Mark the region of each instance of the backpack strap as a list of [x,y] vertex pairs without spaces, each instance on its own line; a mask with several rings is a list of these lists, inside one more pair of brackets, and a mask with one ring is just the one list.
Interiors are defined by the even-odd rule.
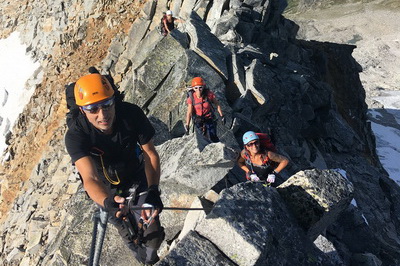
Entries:
[[244,149],[244,153],[243,153],[245,161],[246,164],[250,166],[251,169],[250,169],[253,174],[254,172],[254,170],[252,161],[250,156],[248,152]]
[[[248,152],[244,149],[244,153],[243,153],[245,161],[246,164],[250,166],[252,172],[254,172],[254,167],[252,162],[251,157]],[[262,156],[262,163],[263,167],[265,165],[269,166],[271,161],[268,155],[269,154],[265,154],[263,155]]]
[[[187,93],[189,94],[188,96],[191,100],[193,108],[196,105],[201,105],[201,113],[203,113],[203,103],[208,102],[210,104],[211,108],[210,112],[208,112],[212,114],[210,115],[213,116],[215,110],[212,104],[209,100],[207,94],[205,98],[202,95],[202,101],[198,103],[195,103],[193,93],[194,95],[194,91],[192,89]],[[203,117],[207,115],[208,113],[207,114],[199,116],[199,117]],[[193,116],[198,116],[195,112]],[[208,94],[208,88],[206,93]]]
[[262,165],[270,165],[270,161],[271,161],[268,155],[268,151],[265,152],[267,153],[263,155]]

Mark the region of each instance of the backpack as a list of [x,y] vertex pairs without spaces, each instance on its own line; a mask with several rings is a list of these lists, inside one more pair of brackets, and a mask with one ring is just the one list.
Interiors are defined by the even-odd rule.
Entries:
[[257,133],[255,134],[259,137],[260,147],[261,149],[270,150],[268,151],[276,152],[277,150],[275,146],[272,142],[270,136],[266,133]]

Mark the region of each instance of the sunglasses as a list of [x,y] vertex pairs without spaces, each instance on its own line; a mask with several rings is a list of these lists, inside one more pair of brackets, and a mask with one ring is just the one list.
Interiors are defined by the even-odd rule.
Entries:
[[201,89],[199,90],[201,90],[205,87],[201,86],[197,86],[193,87],[194,89],[195,90]]
[[256,141],[246,144],[247,147],[250,147],[254,145],[254,146],[258,146],[259,145],[259,141]]
[[107,111],[113,106],[114,102],[114,97],[112,97],[110,98],[105,100],[101,102],[84,106],[82,106],[82,109],[85,111],[90,113],[91,114],[97,114],[100,110],[101,108],[103,111]]

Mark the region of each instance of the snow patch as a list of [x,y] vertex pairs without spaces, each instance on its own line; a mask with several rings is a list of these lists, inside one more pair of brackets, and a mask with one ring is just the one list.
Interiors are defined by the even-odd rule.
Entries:
[[358,207],[356,200],[353,198],[351,202],[352,205],[356,207]]
[[349,181],[349,179],[347,177],[347,172],[343,169],[338,168],[336,169],[332,169],[342,175],[345,179]]
[[7,39],[0,39],[0,57],[1,61],[0,68],[0,122],[0,154],[7,148],[6,139],[9,135],[19,115],[23,110],[25,106],[29,101],[34,91],[35,86],[25,87],[28,80],[40,66],[39,62],[34,62],[30,56],[26,54],[27,46],[20,44],[19,32],[13,32]]
[[369,224],[365,216],[364,215],[363,213],[362,216],[362,217],[367,225],[369,225]]
[[[371,123],[371,127],[376,139],[377,154],[383,166],[388,173],[390,178],[400,185],[400,167],[399,163],[400,153],[400,125],[400,101],[400,91],[384,91],[379,97],[375,97],[374,100],[376,100],[383,104],[386,112],[392,116],[392,124],[385,124],[383,117],[379,116],[379,112],[373,109],[368,110],[371,117],[380,118],[376,121]],[[398,125],[392,125],[394,120]]]

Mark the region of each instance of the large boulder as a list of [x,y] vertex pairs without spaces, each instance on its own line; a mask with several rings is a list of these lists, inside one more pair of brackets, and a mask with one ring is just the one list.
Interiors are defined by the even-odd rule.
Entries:
[[176,138],[166,142],[156,148],[160,155],[161,164],[163,167],[163,171],[161,175],[161,182],[167,182],[172,181],[196,190],[200,195],[204,193],[218,181],[233,167],[237,152],[220,142],[216,143],[211,143],[200,134],[196,133],[180,138]]
[[209,64],[226,80],[228,79],[228,74],[226,58],[229,53],[217,37],[211,33],[210,29],[199,16],[196,12],[192,12],[189,19],[186,23],[185,29],[189,36],[191,41],[190,44],[190,48],[205,60]]
[[339,214],[347,208],[353,198],[353,185],[337,171],[329,170],[322,170],[315,169],[298,172],[278,187],[278,191],[289,207],[303,229],[307,230],[307,236],[313,241],[331,224],[335,221]]
[[184,239],[178,243],[177,247],[171,250],[171,252],[161,261],[156,264],[160,266],[179,265],[233,265],[237,265],[230,260],[208,240],[204,238],[194,231],[190,231]]
[[214,2],[209,11],[207,15],[207,21],[206,19],[207,24],[210,28],[214,28],[213,27],[216,22],[221,16],[222,15],[224,10],[228,4],[230,2],[227,0],[215,0],[217,1],[212,1]]
[[186,35],[182,34],[173,36],[169,35],[159,41],[154,50],[148,54],[144,63],[137,68],[134,69],[134,90],[135,96],[132,100],[137,104],[141,106],[145,106],[157,92],[160,85],[171,70],[171,69],[178,61],[185,51],[185,47],[181,44],[186,42]]
[[[196,133],[180,138],[174,138],[156,147],[159,154],[162,168],[161,179],[162,199],[165,206],[186,207],[190,207],[193,201],[200,195],[205,193],[216,183],[233,167],[235,159],[237,155],[236,151],[221,143],[211,143],[200,134]],[[182,229],[187,212],[180,212],[166,211],[161,214],[161,220],[166,230],[166,238],[171,239]]]
[[286,207],[284,202],[275,188],[265,187],[260,183],[241,183],[223,191],[219,200],[209,214],[194,228],[198,233],[209,240],[238,265],[264,265],[268,264],[293,265],[333,265],[322,252],[318,250],[306,236]]

